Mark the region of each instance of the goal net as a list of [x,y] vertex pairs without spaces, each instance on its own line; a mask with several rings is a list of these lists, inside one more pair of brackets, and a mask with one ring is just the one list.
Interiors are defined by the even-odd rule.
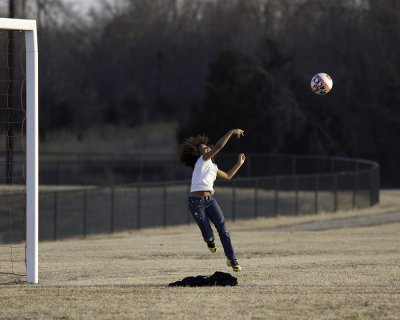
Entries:
[[29,283],[38,283],[38,144],[37,79],[37,49],[36,22],[32,20],[10,19],[0,19],[0,152],[0,283],[11,283],[25,280]]

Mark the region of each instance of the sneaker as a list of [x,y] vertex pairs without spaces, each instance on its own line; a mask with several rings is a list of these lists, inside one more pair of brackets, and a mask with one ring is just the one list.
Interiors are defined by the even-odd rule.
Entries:
[[238,272],[242,271],[241,270],[241,267],[235,258],[235,260],[229,260],[228,258],[227,262],[227,266],[230,267],[232,267],[233,271]]
[[215,245],[214,241],[210,242],[207,242],[207,246],[210,252],[212,253],[216,253],[217,251],[217,247]]

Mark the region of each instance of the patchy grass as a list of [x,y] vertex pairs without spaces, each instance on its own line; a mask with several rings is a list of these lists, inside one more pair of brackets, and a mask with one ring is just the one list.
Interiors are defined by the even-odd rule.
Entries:
[[399,223],[370,227],[312,232],[285,232],[269,231],[274,226],[303,223],[312,219],[328,220],[343,217],[378,214],[386,210],[399,210],[399,191],[383,192],[380,207],[349,213],[325,214],[301,217],[282,217],[229,223],[233,240],[244,272],[237,274],[239,285],[235,287],[181,288],[169,288],[168,284],[188,276],[209,275],[216,271],[229,271],[221,249],[214,255],[209,253],[201,238],[199,231],[195,225],[154,229],[91,237],[86,240],[75,239],[55,242],[43,242],[40,246],[40,284],[28,285],[17,282],[4,283],[0,287],[0,318],[12,319],[234,319],[397,319],[399,312],[400,288]]

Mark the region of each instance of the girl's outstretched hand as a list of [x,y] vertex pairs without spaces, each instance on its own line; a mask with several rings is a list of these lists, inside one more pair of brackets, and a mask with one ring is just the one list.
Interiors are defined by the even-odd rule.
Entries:
[[233,134],[237,136],[237,138],[241,138],[239,137],[244,136],[244,131],[241,129],[233,129],[232,131],[232,135]]
[[242,152],[240,155],[239,153],[238,161],[241,165],[245,162],[246,158],[244,154]]

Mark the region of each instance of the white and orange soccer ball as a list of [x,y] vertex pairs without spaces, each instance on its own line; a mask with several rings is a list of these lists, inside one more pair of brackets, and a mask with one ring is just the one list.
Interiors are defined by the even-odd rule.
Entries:
[[311,83],[311,87],[314,93],[318,94],[319,95],[324,95],[328,93],[329,93],[333,86],[333,81],[331,77],[328,74],[324,73],[318,73],[312,78]]

